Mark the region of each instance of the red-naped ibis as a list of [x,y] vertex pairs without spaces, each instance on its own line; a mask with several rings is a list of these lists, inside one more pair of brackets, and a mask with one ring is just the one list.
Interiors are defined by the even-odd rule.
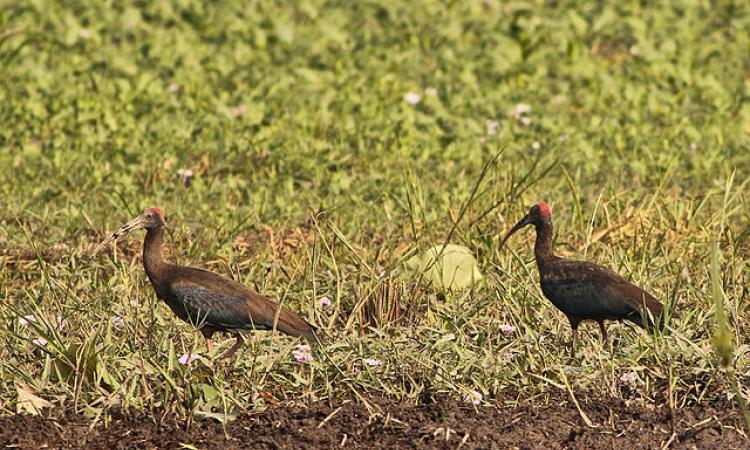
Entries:
[[662,304],[651,295],[610,270],[589,262],[568,260],[554,255],[552,248],[553,227],[551,209],[547,203],[541,202],[533,206],[525,217],[512,227],[502,239],[500,247],[504,245],[507,239],[515,232],[528,225],[534,225],[537,233],[534,252],[540,276],[541,287],[544,294],[554,305],[567,316],[573,331],[572,349],[574,349],[579,323],[584,320],[592,320],[598,322],[604,342],[609,342],[604,320],[627,320],[648,329],[664,325],[664,309]]
[[232,356],[244,342],[240,333],[244,331],[276,329],[291,336],[303,337],[311,341],[318,341],[313,327],[290,310],[235,281],[206,270],[172,264],[163,260],[162,249],[165,221],[161,210],[157,208],[147,208],[137,217],[121,227],[96,247],[94,255],[107,244],[134,230],[143,228],[147,230],[143,248],[143,266],[158,298],[164,301],[179,318],[197,327],[206,339],[208,351],[212,350],[212,335],[218,331],[233,333],[238,340],[220,359]]

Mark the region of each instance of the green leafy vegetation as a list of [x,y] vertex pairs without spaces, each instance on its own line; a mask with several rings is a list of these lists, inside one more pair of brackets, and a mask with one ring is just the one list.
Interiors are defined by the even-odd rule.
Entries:
[[[181,411],[189,417],[229,420],[239,411],[278,402],[379,395],[421,403],[442,395],[492,405],[524,398],[543,402],[550,390],[591,391],[648,402],[669,398],[677,407],[748,395],[749,362],[750,211],[750,6],[745,2],[619,2],[615,5],[569,1],[301,1],[297,2],[156,0],[148,2],[0,1],[0,413],[69,407],[98,418],[115,406]],[[299,342],[276,334],[257,332],[227,370],[211,362],[200,334],[179,320],[155,297],[139,262],[141,234],[134,233],[110,252],[90,256],[101,238],[149,205],[165,210],[170,260],[226,274],[295,309],[320,329],[328,342],[301,363],[293,356]],[[499,251],[499,238],[539,199],[551,203],[556,230],[555,249],[562,256],[596,261],[626,276],[681,314],[662,337],[622,324],[609,324],[611,348],[603,348],[595,325],[583,325],[577,355],[569,356],[570,325],[541,294],[532,249],[533,233],[522,233]],[[481,289],[439,289],[405,267],[411,258],[447,244],[468,248],[483,278]],[[228,338],[216,350],[216,356],[232,344]]]

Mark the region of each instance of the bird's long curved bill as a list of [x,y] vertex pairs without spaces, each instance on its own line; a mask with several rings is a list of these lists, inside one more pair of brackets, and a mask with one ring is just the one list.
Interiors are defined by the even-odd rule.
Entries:
[[502,240],[500,244],[500,248],[502,248],[509,237],[516,232],[522,228],[530,224],[529,219],[528,221],[528,216],[524,216],[521,220],[512,227],[505,235]]
[[141,216],[138,217],[127,223],[120,228],[114,232],[103,241],[97,245],[97,246],[94,250],[92,255],[96,255],[100,251],[109,243],[116,240],[134,230],[138,229],[143,228],[144,222]]

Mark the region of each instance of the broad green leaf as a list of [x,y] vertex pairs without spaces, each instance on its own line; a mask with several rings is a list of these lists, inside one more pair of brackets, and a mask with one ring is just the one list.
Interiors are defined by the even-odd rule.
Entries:
[[435,286],[446,290],[467,288],[483,278],[478,268],[476,260],[468,248],[453,244],[448,244],[443,250],[443,246],[434,246],[421,254],[413,257],[407,262],[407,266],[414,272],[423,274],[427,280]]
[[221,423],[224,423],[235,420],[238,416],[238,413],[234,412],[224,413],[218,413],[206,411],[198,410],[193,411],[193,415],[197,420],[201,420],[212,419],[217,421]]

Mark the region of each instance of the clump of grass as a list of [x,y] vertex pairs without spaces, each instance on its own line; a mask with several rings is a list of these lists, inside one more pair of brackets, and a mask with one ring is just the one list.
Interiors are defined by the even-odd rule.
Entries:
[[730,331],[727,318],[724,309],[724,294],[721,285],[721,276],[719,258],[718,242],[714,241],[711,247],[710,270],[711,275],[712,295],[714,303],[716,326],[715,332],[712,338],[712,343],[719,360],[720,366],[726,371],[729,382],[734,392],[734,397],[740,412],[744,419],[748,431],[750,432],[750,412],[748,412],[747,403],[735,374],[734,367],[734,359],[735,349],[733,333]]
[[719,244],[724,227],[724,221],[726,210],[729,205],[732,185],[734,178],[734,174],[728,180],[725,186],[724,205],[718,236],[711,244],[710,259],[709,265],[711,288],[716,326],[711,342],[718,357],[719,363],[726,373],[740,412],[744,419],[747,430],[750,433],[750,415],[745,397],[735,374],[735,338],[730,328],[725,308],[724,299],[725,295],[722,285]]

